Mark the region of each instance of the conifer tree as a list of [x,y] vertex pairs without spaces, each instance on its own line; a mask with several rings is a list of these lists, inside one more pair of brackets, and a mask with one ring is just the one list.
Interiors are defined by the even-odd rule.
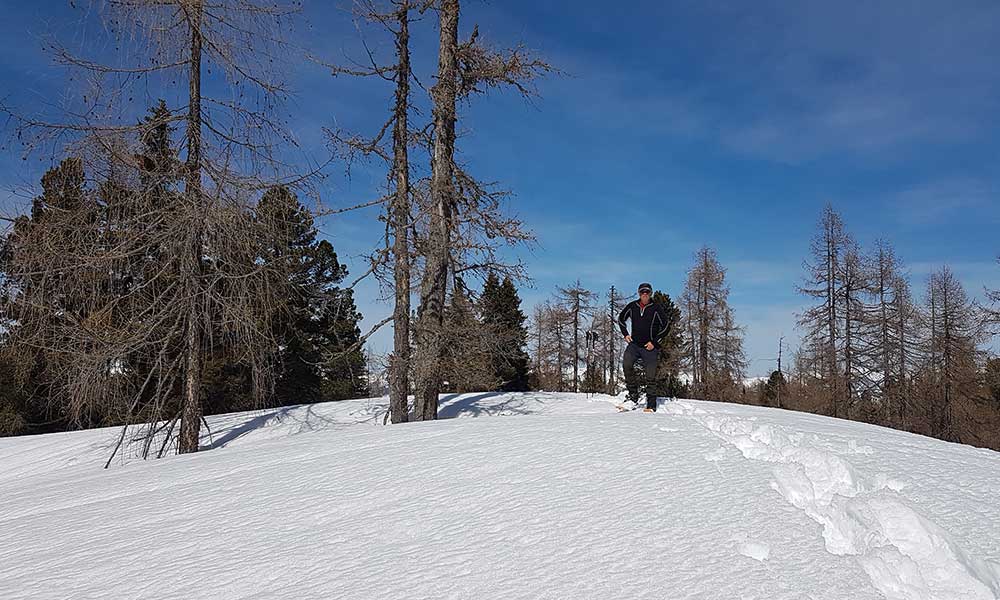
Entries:
[[286,291],[286,306],[275,315],[273,324],[279,345],[280,371],[275,383],[276,402],[280,405],[358,397],[363,394],[364,359],[360,348],[344,353],[358,341],[360,334],[358,323],[361,318],[356,309],[351,290],[337,288],[348,274],[346,266],[342,265],[329,241],[318,239],[311,214],[288,188],[276,187],[267,191],[257,206],[256,217],[265,232],[270,232],[263,260],[265,264],[279,263],[270,272],[287,276],[272,284]]
[[442,362],[442,381],[446,392],[456,392],[483,391],[496,389],[499,382],[496,376],[490,342],[490,333],[484,325],[476,316],[470,293],[461,278],[456,278],[445,313],[445,334]]
[[520,307],[521,302],[516,288],[509,277],[505,277],[502,282],[492,271],[487,277],[479,302],[479,312],[483,323],[489,335],[488,339],[495,377],[504,391],[526,391],[528,387],[528,356],[525,349],[528,335],[525,323],[526,318]]
[[652,297],[652,301],[662,307],[668,322],[668,328],[663,338],[659,340],[660,348],[655,377],[655,382],[658,396],[665,397],[675,397],[684,395],[686,390],[679,377],[684,353],[680,310],[667,293],[657,290]]

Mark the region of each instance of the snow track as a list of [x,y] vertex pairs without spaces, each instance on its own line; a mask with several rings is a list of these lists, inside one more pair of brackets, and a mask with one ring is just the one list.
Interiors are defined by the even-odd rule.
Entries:
[[[946,531],[894,493],[906,485],[884,476],[868,477],[858,472],[848,460],[829,451],[811,446],[800,433],[791,433],[778,425],[758,424],[755,420],[710,413],[685,402],[668,405],[671,412],[690,416],[714,434],[740,451],[746,459],[775,463],[772,487],[787,501],[821,525],[826,549],[832,554],[855,556],[875,587],[889,600],[991,600],[1000,595],[1000,565],[970,556]],[[870,454],[871,448],[849,445],[857,453]],[[706,455],[706,460],[717,461],[716,455]]]

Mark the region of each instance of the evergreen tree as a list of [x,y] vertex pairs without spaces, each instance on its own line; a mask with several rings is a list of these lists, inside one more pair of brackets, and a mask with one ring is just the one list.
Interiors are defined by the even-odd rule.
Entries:
[[274,336],[279,346],[280,371],[275,383],[275,399],[278,405],[358,397],[364,394],[364,358],[360,347],[346,353],[360,338],[358,323],[362,319],[356,308],[351,290],[344,290],[337,287],[348,274],[346,266],[340,263],[332,245],[326,240],[318,240],[312,216],[291,191],[283,187],[268,189],[257,205],[256,217],[266,231],[271,231],[262,259],[264,263],[279,262],[285,264],[271,272],[288,274],[287,280],[275,281],[272,285],[287,288],[286,305],[273,319]]
[[507,391],[526,391],[528,387],[528,365],[529,359],[526,351],[527,337],[526,318],[520,307],[521,302],[516,288],[508,276],[501,282],[495,273],[491,272],[486,279],[479,303],[479,310],[482,322],[489,334],[488,341],[492,360],[494,376],[500,383],[500,389]]
[[499,382],[495,373],[490,341],[491,334],[477,318],[475,314],[469,291],[460,278],[456,278],[445,313],[445,342],[442,349],[443,389],[449,392],[463,392],[493,390],[497,388]]
[[763,404],[783,408],[783,399],[787,394],[787,383],[783,373],[778,370],[774,370],[771,374],[767,381],[763,387],[761,393]]
[[657,290],[652,297],[652,302],[660,305],[666,315],[669,327],[663,338],[659,340],[660,349],[655,378],[655,384],[658,397],[675,397],[687,395],[687,388],[679,378],[683,351],[683,342],[681,316],[681,312],[668,294]]

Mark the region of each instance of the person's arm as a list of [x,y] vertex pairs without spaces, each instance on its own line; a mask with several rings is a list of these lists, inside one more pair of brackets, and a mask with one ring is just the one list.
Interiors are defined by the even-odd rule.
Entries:
[[627,330],[626,321],[630,317],[631,307],[631,302],[623,308],[618,317],[618,322],[622,335],[627,338],[629,337],[628,328]]

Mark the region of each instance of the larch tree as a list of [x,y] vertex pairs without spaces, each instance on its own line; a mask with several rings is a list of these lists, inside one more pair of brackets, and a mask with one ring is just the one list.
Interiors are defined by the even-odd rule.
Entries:
[[[348,67],[329,65],[334,76],[378,77],[393,83],[394,93],[388,117],[374,137],[368,138],[328,131],[331,140],[350,155],[357,153],[379,156],[388,166],[386,197],[363,203],[358,207],[381,203],[387,199],[385,219],[387,226],[384,247],[368,258],[371,264],[370,272],[382,278],[387,270],[391,272],[393,308],[392,318],[379,323],[379,327],[391,320],[393,327],[393,346],[388,369],[390,408],[387,415],[393,424],[409,421],[409,396],[411,369],[411,296],[412,292],[413,240],[410,232],[414,225],[412,176],[410,147],[419,132],[413,130],[410,118],[412,108],[411,83],[414,77],[411,60],[410,26],[414,20],[433,6],[434,0],[390,0],[384,4],[371,0],[355,0],[354,14],[366,22],[377,26],[392,36],[395,54],[392,64],[379,64],[369,51],[369,65]],[[385,135],[391,131],[391,139],[387,140]]]
[[812,241],[810,247],[810,259],[805,262],[806,281],[799,291],[818,303],[798,316],[798,325],[803,331],[803,344],[808,353],[801,355],[803,366],[816,374],[825,387],[826,401],[830,407],[830,415],[839,416],[846,413],[843,406],[839,350],[842,344],[843,325],[842,278],[844,260],[849,239],[840,215],[835,212],[831,205],[826,205],[819,223],[819,231]]
[[[239,358],[254,374],[254,395],[262,403],[270,393],[275,345],[269,319],[283,304],[283,291],[268,285],[275,279],[260,262],[262,241],[270,236],[253,220],[252,205],[261,192],[276,183],[296,181],[281,154],[288,137],[277,109],[288,95],[280,76],[286,29],[298,7],[250,0],[121,0],[96,4],[118,49],[107,63],[52,44],[55,61],[87,77],[82,109],[65,113],[63,120],[17,116],[19,130],[31,148],[56,147],[64,155],[79,157],[96,182],[87,193],[105,210],[102,224],[77,228],[83,239],[69,254],[47,242],[54,231],[40,221],[12,233],[11,285],[18,299],[13,305],[18,342],[34,348],[48,344],[30,321],[44,311],[66,314],[67,307],[51,300],[54,277],[76,272],[75,324],[67,325],[53,350],[65,357],[52,380],[62,400],[78,413],[83,407],[123,403],[126,423],[147,419],[145,440],[161,430],[158,421],[166,422],[164,448],[176,423],[180,425],[175,448],[182,453],[198,451],[202,413],[202,378],[205,355],[220,335],[242,349]],[[155,122],[136,119],[129,103],[151,90],[167,100]],[[166,131],[163,157],[150,155],[150,131]],[[141,264],[141,272],[121,281],[118,274]],[[179,127],[179,140],[172,139],[168,128]],[[36,279],[39,268],[53,277]]]
[[842,374],[844,400],[848,411],[853,409],[862,393],[870,390],[870,371],[867,358],[870,351],[863,336],[865,319],[867,311],[865,300],[869,289],[869,271],[859,245],[848,235],[845,240],[843,258],[840,262],[839,283],[838,291],[843,319],[841,352],[843,369]]
[[891,245],[886,240],[878,240],[869,262],[868,294],[872,301],[865,307],[862,333],[867,349],[867,356],[861,369],[872,379],[870,388],[880,404],[882,418],[888,422],[902,423],[907,391],[907,370],[913,350],[914,338],[914,313],[908,285],[899,261]]
[[703,397],[721,395],[726,398],[737,385],[741,384],[746,362],[743,352],[743,330],[736,324],[728,302],[729,290],[725,280],[726,271],[719,262],[715,250],[704,246],[696,252],[694,265],[689,271],[682,297],[682,306],[687,310],[683,320],[689,337],[686,341],[688,362],[696,392]]
[[594,308],[594,302],[597,297],[595,293],[583,287],[578,279],[573,285],[557,288],[559,307],[565,311],[570,321],[572,344],[570,351],[570,359],[573,374],[572,391],[579,391],[579,365],[581,358],[581,339],[580,335],[583,327],[592,315]]
[[974,396],[978,375],[978,366],[981,352],[979,347],[984,338],[981,310],[968,296],[962,285],[948,267],[942,267],[928,278],[924,310],[926,355],[924,369],[930,380],[923,392],[924,410],[930,426],[931,434],[942,439],[958,440],[958,433],[955,429],[954,406],[957,398]]
[[[474,27],[467,41],[459,42],[460,0],[441,0],[435,5],[439,16],[438,79],[431,90],[433,125],[430,143],[431,172],[427,202],[421,207],[423,238],[417,244],[423,267],[419,290],[420,299],[415,326],[415,420],[429,420],[437,418],[437,405],[441,382],[441,362],[444,340],[443,318],[448,274],[504,269],[496,251],[499,244],[513,244],[529,241],[531,237],[516,219],[503,216],[500,205],[505,194],[480,183],[468,174],[456,160],[456,125],[458,121],[458,103],[488,90],[509,87],[526,96],[533,96],[532,81],[552,69],[548,64],[532,57],[521,47],[499,52],[488,48],[479,38],[478,28]],[[513,273],[520,274],[521,268],[513,267]]]

